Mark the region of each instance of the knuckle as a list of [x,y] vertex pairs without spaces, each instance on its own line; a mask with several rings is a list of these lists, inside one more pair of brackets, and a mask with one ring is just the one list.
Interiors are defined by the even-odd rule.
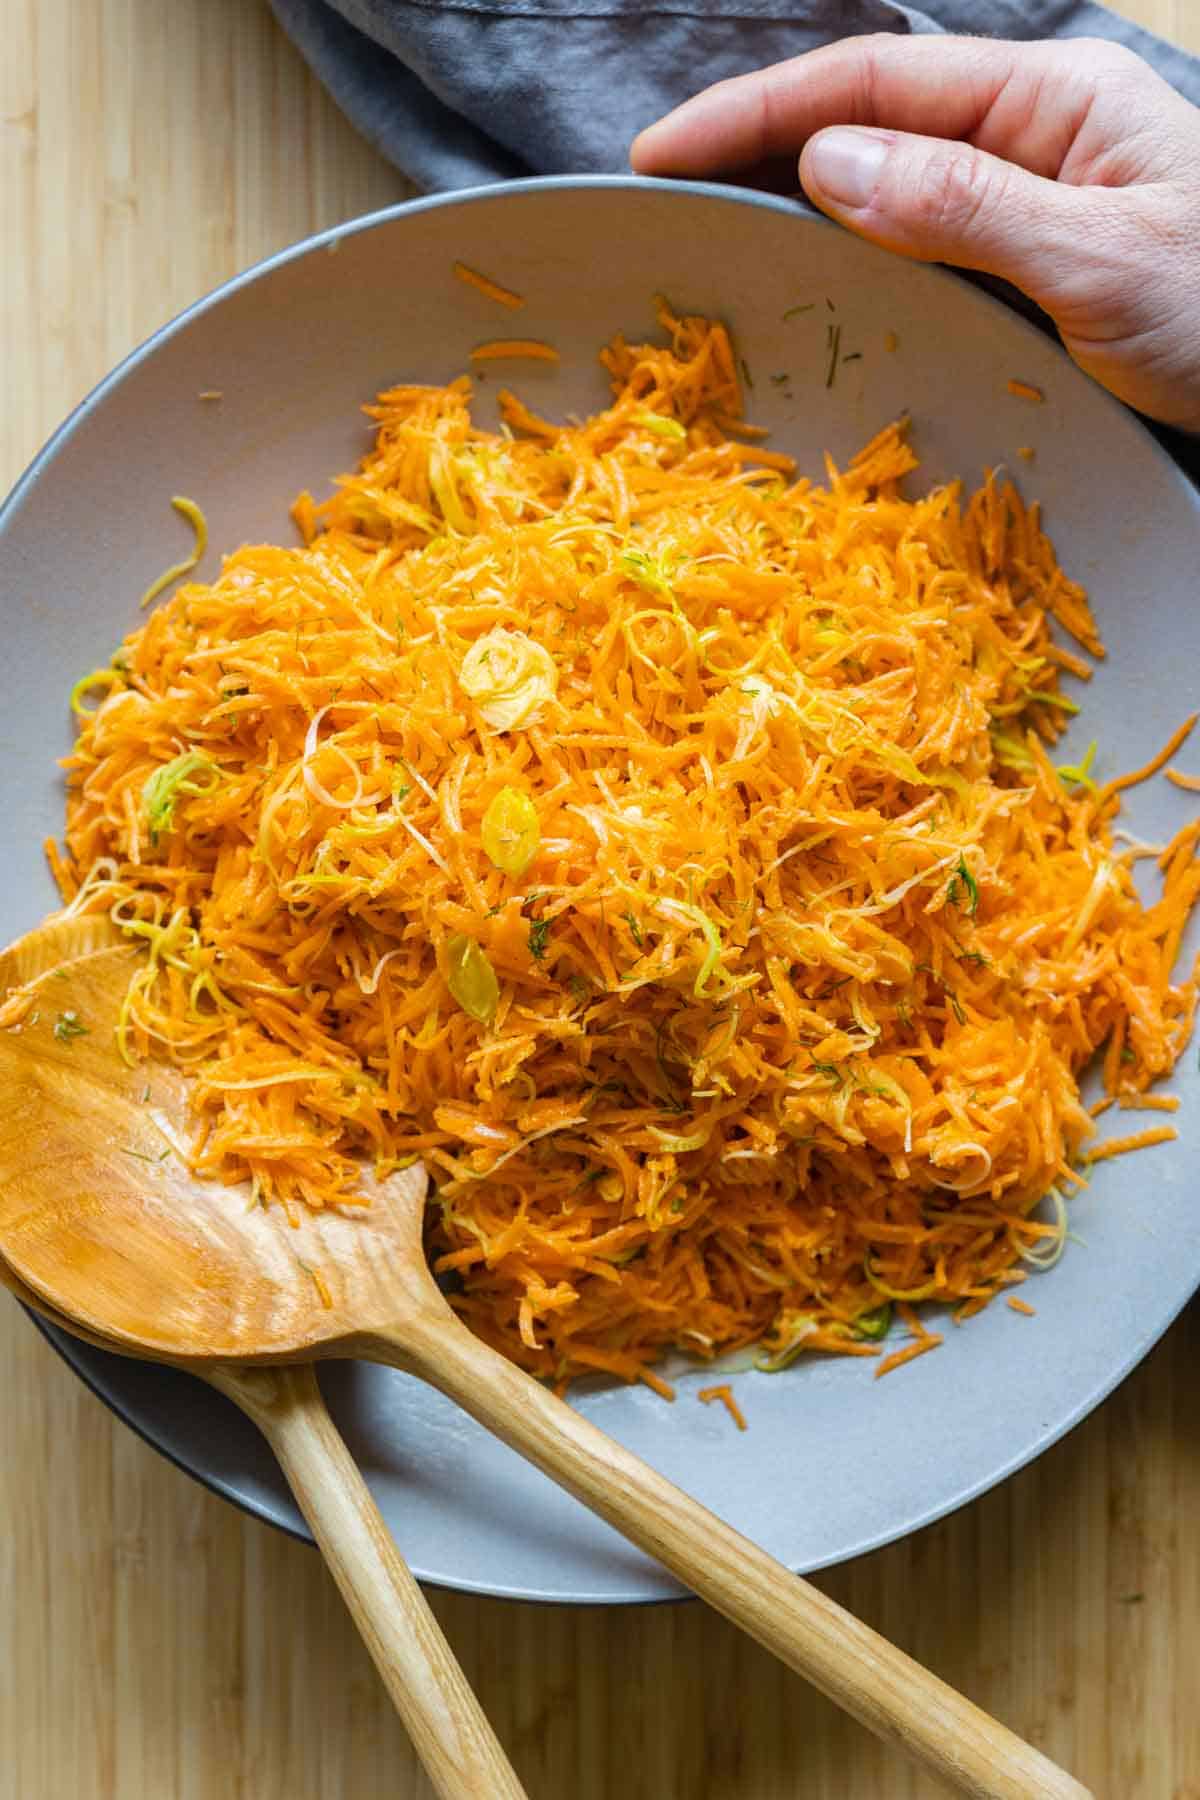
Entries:
[[1001,200],[1002,175],[995,166],[968,145],[948,144],[933,153],[918,171],[910,213],[919,230],[937,240],[968,237]]
[[849,55],[846,70],[849,80],[848,122],[869,123],[876,112],[876,101],[886,61],[894,52],[897,39],[892,33],[874,32],[854,38],[846,45]]
[[1132,77],[1139,77],[1148,74],[1148,66],[1143,58],[1126,46],[1107,38],[1086,36],[1059,41],[1055,48],[1064,64],[1076,73],[1083,73],[1094,78],[1127,81]]

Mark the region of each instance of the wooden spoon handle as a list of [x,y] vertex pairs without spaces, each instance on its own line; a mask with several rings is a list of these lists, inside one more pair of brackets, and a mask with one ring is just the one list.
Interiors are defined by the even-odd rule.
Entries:
[[247,1413],[265,1434],[441,1800],[528,1800],[418,1585],[398,1553],[366,1485],[328,1413],[310,1365],[266,1369],[214,1368],[206,1378]]
[[451,1314],[423,1308],[391,1337],[372,1338],[362,1352],[415,1373],[442,1390],[488,1429],[544,1471],[754,1638],[872,1730],[968,1794],[997,1800],[1089,1800],[1088,1790],[1043,1755],[762,1550],[469,1333]]

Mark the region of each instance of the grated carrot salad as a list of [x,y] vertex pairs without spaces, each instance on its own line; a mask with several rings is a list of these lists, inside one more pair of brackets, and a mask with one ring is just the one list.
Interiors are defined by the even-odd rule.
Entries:
[[[750,1343],[777,1369],[804,1348],[875,1356],[896,1302],[950,1301],[962,1318],[1063,1248],[1067,1184],[1094,1125],[1079,1097],[1078,1074],[1102,1050],[1109,1092],[1136,1095],[1172,1068],[1189,1035],[1197,988],[1172,970],[1200,879],[1194,834],[1177,839],[1156,904],[1143,907],[1111,832],[1118,796],[1052,756],[1070,702],[1058,671],[1088,666],[1052,641],[1052,621],[1093,656],[1103,653],[1084,592],[1061,571],[1034,507],[996,478],[968,499],[955,484],[903,499],[899,480],[917,466],[901,421],[816,487],[779,455],[729,435],[742,413],[738,369],[723,326],[660,311],[666,345],[612,343],[602,354],[615,397],[596,418],[560,427],[504,396],[505,432],[472,425],[470,381],[390,389],[370,409],[376,445],[328,501],[295,504],[304,545],[240,549],[213,583],[180,588],[96,677],[70,768],[63,893],[79,910],[105,910],[150,952],[129,990],[119,1034],[128,1055],[173,1056],[194,1074],[194,1164],[290,1211],[352,1201],[362,1157],[383,1173],[422,1157],[434,1183],[428,1231],[434,1266],[460,1278],[453,1304],[480,1334],[550,1381],[601,1371],[664,1388],[650,1365],[672,1346],[705,1358]],[[933,1347],[922,1328],[879,1372]]]

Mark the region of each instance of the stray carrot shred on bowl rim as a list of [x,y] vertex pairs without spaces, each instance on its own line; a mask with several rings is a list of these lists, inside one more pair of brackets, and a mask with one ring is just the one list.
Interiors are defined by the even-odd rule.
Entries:
[[896,1305],[915,1335],[879,1372],[934,1347],[910,1306],[944,1301],[968,1318],[1026,1267],[1056,1260],[1092,1121],[1079,1096],[1080,1072],[1102,1052],[1108,1092],[1135,1096],[1172,1069],[1191,1031],[1197,985],[1172,971],[1200,882],[1195,833],[1166,847],[1161,899],[1143,906],[1112,834],[1120,784],[1098,787],[1091,760],[1057,765],[1053,747],[1074,705],[1058,678],[1088,665],[1051,636],[1052,623],[1094,657],[1104,654],[1084,591],[1062,571],[1034,507],[996,477],[968,499],[954,483],[909,501],[898,484],[917,465],[900,421],[815,487],[782,456],[730,436],[743,396],[726,329],[659,309],[666,344],[609,344],[612,405],[583,424],[555,425],[505,394],[503,433],[472,424],[470,381],[391,388],[370,407],[376,446],[327,501],[297,500],[302,545],[237,550],[214,582],[181,587],[80,690],[60,885],[75,909],[104,911],[147,948],[119,1021],[125,1054],[173,1056],[193,1075],[194,1165],[288,1211],[352,1202],[363,1158],[382,1176],[420,1157],[431,1172],[428,1242],[435,1268],[459,1278],[453,1303],[476,1332],[552,1383],[599,1372],[666,1388],[651,1366],[672,1348],[706,1359],[752,1344],[771,1370],[809,1349],[878,1356]]

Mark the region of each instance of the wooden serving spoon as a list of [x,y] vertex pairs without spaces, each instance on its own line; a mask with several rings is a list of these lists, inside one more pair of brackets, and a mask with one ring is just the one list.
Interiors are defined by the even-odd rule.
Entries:
[[[699,1504],[471,1334],[454,1314],[429,1273],[421,1247],[426,1178],[416,1167],[377,1186],[364,1179],[364,1208],[307,1212],[291,1228],[278,1208],[249,1207],[240,1191],[194,1178],[186,1163],[187,1083],[178,1069],[155,1062],[129,1069],[117,1053],[112,1027],[139,953],[125,947],[86,954],[62,974],[42,976],[23,1022],[0,1033],[0,1256],[37,1301],[110,1346],[210,1374],[216,1364],[284,1364],[361,1356],[400,1368],[433,1384],[871,1729],[969,1794],[1002,1800],[1087,1800],[1085,1787]],[[67,1009],[83,1031],[60,1028]]]
[[[243,1410],[266,1436],[441,1800],[477,1800],[484,1794],[527,1800],[421,1589],[400,1556],[362,1476],[328,1413],[311,1364],[259,1369],[208,1363],[191,1368]],[[59,1025],[58,1043],[70,1045],[88,1032],[74,1005],[76,983],[87,956],[110,949],[118,935],[106,918],[78,918],[38,929],[0,956],[0,999],[6,988],[45,978],[30,1013],[47,1006],[51,1033]],[[0,1259],[0,1283],[52,1323],[105,1350],[140,1354],[65,1316],[32,1291]]]

